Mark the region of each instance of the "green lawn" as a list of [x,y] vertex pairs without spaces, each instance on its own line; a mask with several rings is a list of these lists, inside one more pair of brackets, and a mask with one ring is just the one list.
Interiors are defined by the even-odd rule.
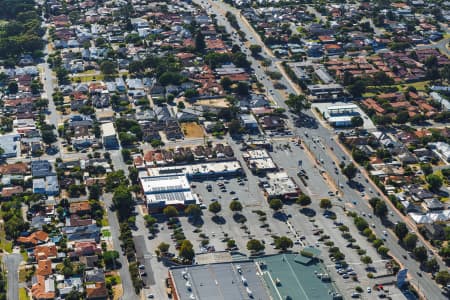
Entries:
[[5,234],[4,228],[2,225],[0,228],[0,249],[2,249],[7,252],[10,253],[12,252],[12,242],[7,240]]
[[102,230],[102,236],[105,237],[110,237],[111,235],[110,231],[108,230]]
[[22,255],[24,261],[27,262],[28,260],[28,256],[27,251],[21,251],[21,255]]
[[430,81],[422,81],[418,82],[410,83],[405,83],[393,85],[377,86],[368,86],[366,90],[373,91],[375,92],[367,92],[363,94],[363,97],[374,97],[378,94],[384,89],[382,88],[390,88],[395,87],[401,92],[402,92],[406,91],[408,87],[413,87],[417,89],[419,91],[425,91],[426,87],[430,85]]
[[418,90],[423,91],[427,88],[424,86],[429,85],[429,81],[419,81],[421,82],[417,82],[404,84],[397,85],[397,87],[401,90],[406,90],[407,87],[411,86],[416,88]]
[[110,275],[106,276],[106,282],[115,282],[115,284],[121,284],[121,279],[119,275]]
[[370,97],[374,97],[378,94],[374,93],[369,92],[365,93],[362,95],[362,96],[366,98]]
[[19,289],[19,300],[28,300],[29,298],[25,289],[25,287],[24,289],[23,287]]
[[75,75],[71,77],[72,82],[78,82],[78,80],[79,80],[84,83],[86,82],[90,82],[94,80],[95,79],[96,81],[100,81],[104,79],[104,76],[100,74],[98,75],[91,75],[87,74],[89,75]]

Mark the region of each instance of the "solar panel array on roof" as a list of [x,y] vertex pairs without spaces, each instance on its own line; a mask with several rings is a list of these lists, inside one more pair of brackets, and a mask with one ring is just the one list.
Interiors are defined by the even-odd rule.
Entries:
[[167,191],[178,190],[182,189],[182,185],[166,185],[168,186],[163,186],[153,187],[151,188],[151,192],[163,192]]
[[180,201],[184,201],[186,200],[185,193],[183,192],[174,192],[170,193],[166,193],[156,194],[154,196],[157,201],[173,201],[175,200]]

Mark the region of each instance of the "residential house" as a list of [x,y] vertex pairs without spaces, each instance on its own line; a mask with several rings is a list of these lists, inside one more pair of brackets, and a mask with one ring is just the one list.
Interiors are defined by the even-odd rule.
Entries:
[[105,282],[97,282],[95,283],[86,285],[86,299],[91,300],[101,300],[105,299],[106,300],[108,297],[108,290],[107,290]]
[[58,180],[57,176],[53,175],[51,176],[46,176],[44,180],[44,178],[37,178],[33,179],[33,193],[40,194],[51,195],[55,195],[59,194],[60,189],[59,188]]
[[77,214],[81,216],[82,215],[90,214],[91,210],[91,207],[88,201],[84,201],[82,202],[78,202],[70,203],[70,205],[69,210],[70,214]]
[[93,224],[91,225],[84,226],[70,227],[63,227],[62,230],[63,233],[66,234],[68,241],[90,240],[94,240],[99,243],[100,237],[100,229],[97,225]]
[[32,282],[31,293],[34,300],[46,300],[55,299],[56,295],[55,284],[54,279],[49,277],[37,275],[33,277]]
[[52,168],[51,164],[49,161],[45,160],[35,160],[31,162],[31,172],[33,177],[44,177],[53,175],[52,171],[51,173]]
[[21,236],[15,240],[18,244],[22,244],[26,246],[35,246],[39,244],[42,244],[47,242],[49,238],[47,233],[44,232],[39,230],[32,233],[27,236]]

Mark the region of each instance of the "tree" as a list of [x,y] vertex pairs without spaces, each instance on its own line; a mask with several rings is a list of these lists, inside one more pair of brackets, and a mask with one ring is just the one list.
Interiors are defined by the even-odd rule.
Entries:
[[190,88],[192,89],[187,89],[184,94],[184,95],[187,99],[191,99],[195,97],[199,96],[199,93],[197,89]]
[[166,86],[170,84],[174,84],[176,85],[180,84],[183,78],[183,76],[179,73],[175,72],[171,72],[167,71],[168,72],[164,72],[159,78],[159,81],[161,85]]
[[307,205],[311,204],[311,199],[308,195],[304,194],[301,194],[297,200],[296,203],[297,203],[303,206],[307,206]]
[[103,259],[105,263],[105,265],[109,267],[110,268],[114,267],[116,263],[116,261],[119,257],[119,253],[117,251],[113,250],[111,251],[105,251],[103,254]]
[[65,297],[64,299],[69,300],[78,300],[82,298],[83,296],[83,294],[79,291],[74,289],[68,293]]
[[359,116],[355,116],[351,118],[351,123],[353,127],[359,127],[363,126],[364,122],[362,118]]
[[378,253],[383,257],[387,257],[389,250],[390,249],[384,246],[380,246],[377,250]]
[[351,95],[356,98],[357,98],[361,97],[364,92],[365,92],[366,86],[365,82],[361,80],[356,80],[353,84],[348,87],[348,90]]
[[409,119],[409,113],[406,111],[401,111],[396,115],[395,119],[396,123],[401,124],[405,124]]
[[233,119],[228,125],[228,129],[230,134],[233,135],[237,134],[241,132],[242,128],[240,121],[236,119]]
[[306,98],[303,94],[299,95],[290,94],[285,102],[286,104],[290,109],[292,111],[297,114],[301,113],[305,109],[309,108],[309,104],[306,99]]
[[159,247],[157,247],[160,252],[160,253],[164,254],[167,253],[170,247],[170,245],[166,243],[162,242],[157,246]]
[[330,209],[332,206],[331,200],[326,198],[324,198],[320,200],[320,208],[325,209]]
[[188,240],[183,240],[180,247],[179,252],[179,256],[184,259],[190,261],[194,258],[195,254],[192,243]]
[[269,201],[269,205],[272,210],[276,211],[280,210],[283,206],[283,202],[279,199],[272,199]]
[[218,202],[212,202],[209,206],[209,208],[208,208],[210,212],[215,214],[215,215],[221,211],[221,204]]
[[102,192],[102,191],[99,185],[97,184],[93,184],[88,188],[89,190],[89,199],[99,200],[97,199],[99,199]]
[[71,262],[69,258],[65,258],[63,261],[62,270],[63,275],[67,277],[68,277],[74,274],[74,266],[72,262]]
[[381,218],[386,217],[387,213],[388,213],[388,209],[386,204],[383,200],[379,200],[376,204],[375,208],[374,209],[374,214]]
[[163,214],[168,218],[177,217],[179,214],[177,208],[173,206],[168,206],[163,209]]
[[49,129],[51,130],[41,130],[42,138],[43,142],[47,144],[48,145],[52,144],[52,143],[56,142],[57,138],[53,131],[53,130]]
[[103,74],[107,76],[115,75],[117,66],[114,62],[108,60],[104,60],[100,65],[100,69]]
[[446,271],[441,271],[437,273],[435,279],[437,283],[442,285],[445,286],[450,283],[450,274],[449,272],[445,270]]
[[18,86],[17,82],[13,81],[8,84],[7,91],[10,94],[16,94],[18,91]]
[[432,164],[427,163],[424,163],[420,164],[420,167],[425,176],[427,176],[433,173],[433,169],[431,165]]
[[421,263],[425,262],[426,261],[428,257],[427,250],[424,246],[418,246],[420,247],[415,247],[413,251],[415,258]]
[[371,264],[373,262],[371,257],[369,256],[362,256],[360,259],[362,263],[366,264],[367,265]]
[[231,248],[236,247],[236,243],[235,240],[231,239],[230,238],[227,242],[227,248]]
[[238,82],[237,87],[236,85],[235,91],[238,95],[245,96],[247,96],[249,93],[249,85],[245,82]]
[[262,47],[259,45],[253,44],[249,46],[249,50],[251,51],[251,55],[255,57],[256,56],[260,54],[262,50]]
[[204,37],[202,33],[200,32],[198,32],[195,37],[195,48],[197,52],[203,53],[205,50],[206,46]]
[[425,268],[430,272],[435,272],[439,270],[439,265],[435,258],[433,257],[425,262]]
[[443,181],[441,177],[435,174],[431,174],[427,176],[426,175],[426,180],[429,185],[430,190],[435,191],[437,191],[442,187]]
[[230,210],[234,212],[238,212],[242,211],[243,207],[241,203],[237,200],[232,200],[234,201],[231,201],[229,206]]
[[406,249],[411,250],[415,248],[417,241],[417,235],[413,233],[408,233],[402,240],[404,245]]
[[150,215],[145,215],[144,218],[147,227],[152,227],[155,223],[156,225],[157,220],[156,218]]
[[232,80],[228,77],[223,77],[220,82],[220,83],[222,86],[224,90],[229,90],[232,84],[233,84]]
[[395,233],[400,240],[404,240],[402,239],[407,235],[409,230],[408,229],[405,223],[401,222],[400,222],[395,225],[394,230]]
[[247,242],[247,249],[250,251],[254,252],[258,252],[264,250],[265,246],[260,241],[255,239],[252,239]]
[[368,223],[367,222],[364,218],[360,217],[355,217],[354,220],[355,225],[359,231],[362,231],[369,227]]
[[184,213],[195,220],[199,218],[201,216],[202,212],[198,205],[194,204],[190,204],[185,210]]
[[106,191],[110,192],[111,191],[116,187],[120,185],[128,185],[128,181],[126,178],[123,170],[119,170],[117,171],[111,172],[107,174],[105,183]]
[[179,101],[177,104],[177,108],[181,110],[185,109],[185,105],[184,101]]
[[119,216],[119,220],[124,220],[128,218],[131,214],[134,207],[134,202],[131,194],[128,188],[124,185],[121,185],[116,188],[114,192],[112,201],[116,210],[117,210]]
[[351,180],[355,177],[357,173],[357,169],[355,165],[353,163],[349,163],[343,170],[343,174],[350,180]]
[[131,61],[128,66],[128,69],[130,73],[134,74],[139,73],[144,70],[144,66],[142,62],[140,61]]
[[281,251],[285,251],[289,248],[292,248],[293,246],[293,241],[289,238],[285,236],[281,236],[283,237],[276,238],[274,242],[275,242],[276,249],[277,248],[283,250]]
[[373,198],[369,199],[369,203],[373,209],[374,209],[376,205],[380,200],[378,197],[371,197]]

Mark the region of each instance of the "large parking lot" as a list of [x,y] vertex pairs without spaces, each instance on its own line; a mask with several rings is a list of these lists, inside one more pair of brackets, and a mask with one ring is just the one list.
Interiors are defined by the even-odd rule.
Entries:
[[[246,246],[248,240],[253,239],[264,240],[266,244],[265,253],[275,253],[275,249],[269,244],[273,242],[272,235],[287,235],[288,229],[284,221],[272,218],[273,211],[269,208],[260,188],[258,186],[256,177],[244,178],[243,179],[232,178],[210,181],[195,182],[195,186],[194,191],[199,194],[203,207],[208,207],[211,203],[216,201],[221,204],[222,209],[217,215],[221,217],[218,221],[214,216],[207,208],[203,210],[203,218],[204,223],[201,228],[202,232],[208,236],[211,244],[215,247],[216,251],[225,250],[227,244],[221,241],[227,237],[234,239],[240,252],[248,253]],[[243,209],[241,213],[247,221],[243,223],[238,223],[235,219],[235,213],[229,209],[230,202],[233,200],[238,200],[242,203]],[[254,211],[263,211],[266,215],[266,221],[258,221],[259,217]],[[182,224],[186,226],[186,232],[196,229],[184,219]],[[206,189],[209,184],[213,188],[210,192]],[[219,183],[223,183],[224,188],[219,187]]]
[[[230,250],[227,242],[230,238],[236,242],[232,250],[248,255],[250,254],[246,247],[249,239],[257,239],[263,241],[265,245],[264,254],[278,253],[273,244],[273,236],[287,236],[295,242],[292,251],[298,252],[308,245],[320,250],[324,265],[335,283],[345,298],[350,298],[358,286],[363,289],[361,296],[365,299],[377,299],[377,294],[372,292],[373,285],[394,280],[392,276],[377,280],[377,276],[386,275],[385,263],[363,235],[358,233],[351,219],[344,214],[343,203],[333,198],[334,205],[332,209],[336,217],[334,220],[326,216],[319,206],[319,199],[327,196],[331,188],[327,180],[308,158],[308,152],[286,140],[274,142],[274,151],[271,155],[281,169],[287,172],[307,194],[312,196],[312,204],[305,208],[295,204],[284,205],[281,213],[274,214],[257,183],[263,178],[251,174],[241,157],[236,157],[240,160],[246,176],[223,178],[214,178],[191,182],[192,190],[198,195],[201,202],[202,217],[194,223],[186,216],[179,217],[179,225],[185,238],[192,242],[195,253]],[[161,214],[158,225],[159,231],[153,239],[144,239],[148,250],[152,255],[162,241],[170,245],[169,251],[177,255],[175,230],[167,225],[166,221]],[[162,263],[151,257],[150,262],[156,283],[154,287],[151,280],[147,281],[152,289],[160,289],[160,295],[164,295],[164,290],[160,288],[158,282],[167,276],[167,272]],[[349,264],[344,268],[336,268],[335,263],[329,256],[330,244],[326,242],[332,241],[334,247],[338,247],[345,255],[345,261]],[[303,160],[302,167],[308,172],[307,189],[296,175],[299,160]],[[369,266],[362,263],[357,249],[353,245],[365,250],[365,255],[370,256],[373,261]],[[339,229],[339,224],[346,224],[353,239],[352,246]],[[230,209],[229,205],[232,200],[239,200],[243,207],[242,211],[237,214]],[[220,203],[222,209],[216,215],[209,211],[208,206],[214,202]],[[148,231],[145,226],[138,224],[139,230],[148,237]],[[374,274],[375,279],[368,278],[369,271]],[[291,146],[283,147],[287,142]],[[390,292],[396,290],[392,287]]]

